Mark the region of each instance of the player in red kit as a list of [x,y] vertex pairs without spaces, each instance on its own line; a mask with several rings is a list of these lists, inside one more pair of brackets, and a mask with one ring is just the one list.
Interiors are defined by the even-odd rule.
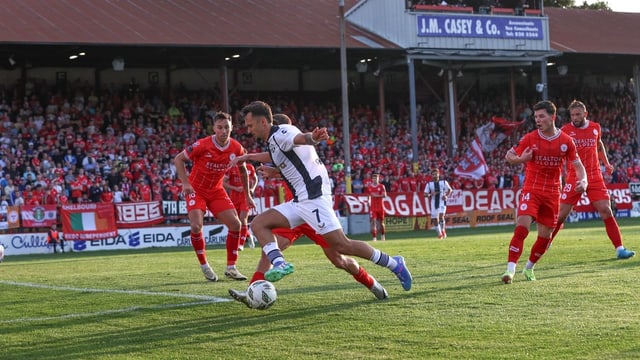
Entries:
[[[208,263],[205,250],[205,240],[202,233],[204,215],[207,209],[229,229],[226,241],[227,257],[227,268],[224,276],[238,280],[247,280],[237,269],[236,264],[238,256],[238,244],[241,228],[241,223],[234,205],[223,187],[223,179],[233,159],[244,154],[245,150],[240,143],[230,137],[232,129],[232,121],[229,113],[219,112],[214,116],[213,123],[214,135],[203,138],[189,146],[175,157],[176,173],[182,184],[182,190],[186,198],[188,214],[191,228],[191,241],[206,279],[217,282],[218,277]],[[238,163],[239,170],[246,200],[251,208],[255,205],[249,191],[247,171],[244,163]],[[190,160],[193,164],[191,172],[187,177],[185,163]]]
[[529,259],[523,271],[526,280],[531,281],[536,280],[533,270],[534,266],[546,251],[551,241],[552,233],[557,225],[561,185],[560,178],[564,161],[571,162],[576,174],[576,181],[573,185],[575,192],[580,193],[584,192],[588,185],[585,169],[581,162],[572,138],[555,127],[556,107],[552,102],[545,100],[534,105],[534,115],[537,129],[523,136],[519,144],[511,148],[504,158],[511,164],[519,164],[526,163],[524,184],[521,193],[517,214],[516,226],[509,247],[507,270],[502,276],[502,281],[506,284],[510,284],[513,279],[518,261],[522,253],[523,246],[533,220],[537,222],[538,237],[531,249]]
[[[573,138],[577,148],[578,153],[587,173],[588,185],[585,193],[594,207],[598,212],[604,223],[607,234],[616,251],[617,259],[627,259],[634,256],[636,252],[628,250],[624,247],[619,227],[612,211],[609,193],[600,168],[600,160],[604,164],[606,171],[611,174],[614,167],[609,163],[606,150],[601,138],[601,128],[599,124],[587,119],[588,112],[584,103],[575,99],[569,106],[571,121],[560,129]],[[562,191],[558,223],[553,233],[554,238],[567,218],[569,214],[580,199],[581,194],[573,191],[572,187],[576,179],[576,173],[569,170],[565,186]]]
[[[242,182],[240,171],[238,166],[234,166],[229,169],[226,174],[223,181],[223,186],[228,192],[229,196],[235,207],[241,222],[241,230],[238,248],[239,250],[243,250],[247,239],[249,239],[249,246],[252,248],[256,245],[251,238],[248,229],[248,219],[250,207],[246,200],[245,193]],[[254,166],[250,163],[246,163],[249,188],[249,192],[253,194],[258,181]]]
[[[373,293],[380,300],[386,299],[388,296],[386,289],[358,263],[355,259],[343,255],[330,247],[323,237],[307,224],[305,223],[293,228],[279,228],[272,230],[282,251],[287,248],[303,235],[307,236],[311,240],[322,248],[327,258],[331,261],[333,265],[344,270],[352,275],[354,279],[363,285]],[[271,268],[271,264],[267,256],[263,253],[259,262],[257,268],[250,281],[250,283],[260,280],[265,280],[265,272]],[[268,166],[260,166],[258,170],[263,178],[267,179],[280,178],[280,172],[276,168]],[[229,294],[238,301],[250,306],[247,299],[246,292],[232,289],[229,289]],[[273,114],[273,120],[275,124],[291,124],[290,118],[283,114]],[[289,189],[285,186],[285,201],[293,200],[293,195]]]
[[370,198],[369,201],[369,212],[371,224],[370,223],[372,238],[373,241],[377,241],[378,226],[380,230],[380,239],[385,242],[385,214],[383,206],[383,199],[387,196],[386,189],[379,181],[379,174],[372,174],[372,182],[367,191]]

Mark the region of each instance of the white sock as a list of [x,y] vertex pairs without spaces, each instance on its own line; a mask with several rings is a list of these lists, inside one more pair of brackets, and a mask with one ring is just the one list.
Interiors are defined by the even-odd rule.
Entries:
[[507,271],[512,272],[510,273],[515,273],[516,269],[516,263],[512,262],[508,262],[507,267]]
[[525,269],[533,269],[535,265],[536,264],[530,261],[527,261],[526,266],[525,264]]

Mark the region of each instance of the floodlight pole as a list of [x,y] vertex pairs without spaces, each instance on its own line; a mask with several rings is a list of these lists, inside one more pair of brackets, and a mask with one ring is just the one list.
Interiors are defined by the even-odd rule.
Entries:
[[345,42],[345,29],[344,6],[344,0],[339,0],[339,16],[340,38],[340,51],[341,73],[342,115],[344,166],[346,193],[349,194],[352,192],[351,185],[351,166],[350,143],[349,120],[348,86],[346,53]]

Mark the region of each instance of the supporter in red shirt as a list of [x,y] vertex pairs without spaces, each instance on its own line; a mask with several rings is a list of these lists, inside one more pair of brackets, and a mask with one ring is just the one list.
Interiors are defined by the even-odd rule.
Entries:
[[152,199],[152,194],[151,187],[147,184],[145,180],[141,178],[141,179],[138,180],[137,192],[138,190],[140,197],[140,201],[147,202],[151,201]]
[[108,184],[105,181],[102,186],[104,187],[100,196],[100,201],[104,203],[113,203],[114,196],[112,191]]

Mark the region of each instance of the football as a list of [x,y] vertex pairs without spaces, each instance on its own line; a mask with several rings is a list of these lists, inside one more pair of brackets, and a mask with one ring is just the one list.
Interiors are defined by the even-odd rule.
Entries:
[[271,282],[264,280],[258,280],[249,285],[247,292],[247,296],[250,306],[255,309],[264,310],[269,308],[275,303],[277,296],[276,288]]
[[0,245],[0,262],[2,262],[4,258],[5,253],[5,249],[3,245],[1,243]]

